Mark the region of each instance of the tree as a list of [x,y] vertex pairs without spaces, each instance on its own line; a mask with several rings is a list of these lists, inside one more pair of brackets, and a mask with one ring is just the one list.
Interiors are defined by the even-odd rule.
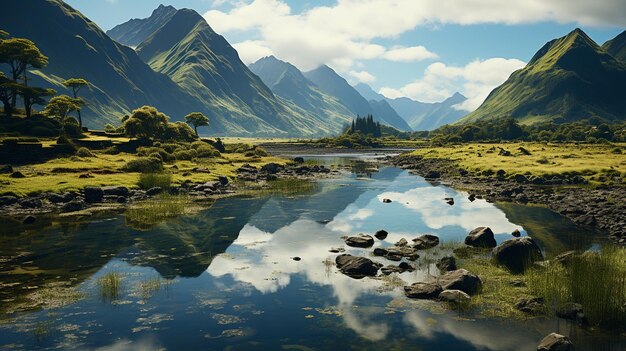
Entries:
[[[72,89],[73,93],[73,97],[74,99],[78,99],[77,92],[83,87],[88,85],[89,84],[87,80],[80,78],[70,78],[72,79],[65,80],[63,83],[64,86]],[[79,126],[82,128],[82,122],[81,111],[80,106],[77,110]]]
[[209,124],[209,119],[203,114],[198,112],[194,112],[189,114],[184,117],[187,123],[193,126],[195,133],[198,138],[198,133],[197,128],[203,126],[208,126]]
[[76,99],[66,95],[60,95],[52,98],[47,105],[44,111],[45,114],[51,117],[57,117],[61,119],[61,121],[65,121],[68,115],[73,111],[79,110],[82,105],[82,99]]
[[3,104],[4,112],[9,117],[12,115],[13,109],[12,105],[11,105],[13,97],[15,93],[20,86],[7,77],[4,73],[0,72],[0,100]]
[[160,137],[167,129],[169,117],[159,111],[154,107],[148,106],[144,106],[133,111],[129,117],[124,120],[123,125],[126,134],[132,137],[149,138]]
[[[16,84],[20,78],[25,78],[25,74],[29,67],[38,68],[42,68],[48,64],[48,57],[42,54],[35,44],[31,40],[20,38],[11,38],[0,41],[0,63],[6,63],[10,66],[11,78]],[[13,109],[15,108],[17,95],[14,91],[11,104]]]
[[52,89],[48,89],[44,88],[23,86],[20,85],[17,89],[17,93],[22,96],[24,103],[25,110],[27,118],[30,118],[32,114],[32,107],[35,105],[42,105],[46,104],[45,96],[46,97],[56,94],[56,91]]

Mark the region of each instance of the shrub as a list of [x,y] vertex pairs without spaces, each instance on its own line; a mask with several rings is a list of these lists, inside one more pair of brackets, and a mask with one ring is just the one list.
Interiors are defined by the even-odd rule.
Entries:
[[218,151],[213,147],[208,144],[204,143],[202,144],[205,144],[200,146],[196,149],[197,155],[197,157],[202,158],[220,157],[221,155],[219,151]]
[[175,160],[191,160],[197,156],[197,152],[194,150],[181,150],[174,152],[173,156],[177,159]]
[[122,169],[127,172],[153,173],[157,172],[161,172],[163,169],[163,164],[161,160],[155,158],[147,157],[141,157],[134,160],[129,161]]
[[94,156],[92,152],[88,148],[84,147],[80,147],[76,152],[76,155],[80,157],[92,157]]
[[142,189],[147,190],[155,187],[159,187],[163,189],[170,188],[172,181],[172,173],[162,172],[164,173],[142,173],[139,178],[138,186]]
[[172,143],[164,143],[159,146],[169,153],[173,153],[176,151],[181,150],[185,150],[188,148],[180,144]]
[[31,133],[33,136],[46,137],[51,137],[56,136],[58,135],[58,131],[41,126],[36,126],[31,129]]
[[263,157],[267,157],[269,155],[263,148],[256,146],[253,151],[255,155],[256,156]]
[[175,160],[174,156],[165,149],[162,147],[158,147],[154,146],[152,147],[141,147],[137,148],[137,154],[140,156],[146,156],[144,157],[151,156],[157,154],[159,155],[159,159],[166,162]]

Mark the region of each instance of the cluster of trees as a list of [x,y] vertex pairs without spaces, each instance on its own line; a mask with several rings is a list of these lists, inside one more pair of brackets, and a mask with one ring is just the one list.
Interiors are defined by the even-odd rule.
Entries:
[[121,130],[128,136],[146,139],[163,140],[190,141],[196,140],[198,136],[197,128],[201,126],[209,126],[209,120],[206,116],[198,112],[191,113],[184,117],[187,122],[169,122],[169,117],[152,106],[144,106],[135,110],[129,115],[125,116],[122,120]]
[[536,141],[573,141],[594,143],[612,141],[617,142],[626,141],[626,123],[607,123],[599,117],[593,117],[586,120],[557,124],[553,122],[537,123],[530,125],[522,125],[512,118],[487,121],[482,121],[476,124],[458,125],[447,125],[429,133],[435,143],[505,140]]
[[370,135],[373,137],[378,138],[382,136],[381,128],[381,124],[379,122],[375,122],[372,115],[369,115],[365,117],[361,117],[357,115],[357,119],[353,120],[351,126],[344,132],[348,134],[355,133],[359,133],[365,135]]

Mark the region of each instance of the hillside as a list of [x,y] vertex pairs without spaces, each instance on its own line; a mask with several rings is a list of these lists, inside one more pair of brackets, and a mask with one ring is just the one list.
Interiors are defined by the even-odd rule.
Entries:
[[468,113],[462,110],[457,110],[453,106],[461,103],[467,99],[461,93],[456,93],[444,101],[437,103],[426,103],[418,101],[405,97],[390,99],[381,94],[377,93],[367,84],[359,83],[353,87],[363,96],[370,100],[380,101],[385,100],[390,106],[403,120],[407,122],[411,129],[416,131],[433,130],[446,124],[450,124],[455,122],[462,117]]
[[479,120],[512,117],[526,123],[554,120],[563,121],[571,121],[597,116],[610,120],[626,120],[626,66],[601,48],[580,29],[576,29],[564,37],[551,41],[538,51],[525,68],[514,72],[506,82],[492,91],[485,101],[477,110],[460,120],[460,123],[474,122]]
[[379,115],[375,112],[381,112],[380,108],[376,111],[362,95],[343,78],[327,65],[323,65],[314,70],[304,73],[305,77],[307,78],[320,88],[324,92],[335,97],[355,115],[366,116],[364,115],[372,114],[376,120],[393,127],[402,131],[410,131],[411,129],[404,119],[398,119],[393,114]]
[[626,62],[626,30],[613,39],[610,40],[603,44],[602,48],[614,57],[623,62]]
[[[83,118],[85,125],[91,128],[100,128],[109,122],[119,124],[119,119],[133,109],[146,104],[152,105],[174,118],[181,118],[185,114],[199,107],[199,103],[186,93],[168,77],[155,72],[139,58],[133,50],[111,40],[99,27],[70,6],[59,0],[21,0],[6,2],[0,14],[1,27],[13,36],[31,39],[49,59],[49,65],[40,71],[32,71],[30,85],[50,87],[61,93],[69,93],[60,83],[66,78],[79,77],[87,79],[91,84],[90,88],[81,90],[81,95],[88,103],[83,110]],[[23,25],[26,23],[37,23],[38,25]]]
[[160,5],[157,9],[155,9],[149,18],[141,19],[132,19],[125,23],[118,25],[105,33],[118,42],[127,46],[136,47],[144,41],[149,36],[170,20],[172,16],[176,13],[176,9],[171,6]]
[[273,56],[260,59],[249,66],[250,70],[261,78],[262,81],[272,90],[274,94],[323,119],[335,127],[339,129],[348,124],[353,118],[352,112],[338,101],[338,99],[323,92],[314,84],[305,77],[299,69],[289,63],[279,60]]

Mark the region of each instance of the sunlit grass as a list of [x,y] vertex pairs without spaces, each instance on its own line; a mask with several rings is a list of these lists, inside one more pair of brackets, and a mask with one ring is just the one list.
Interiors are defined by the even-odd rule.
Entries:
[[163,172],[161,173],[142,173],[139,178],[138,185],[141,189],[150,189],[155,187],[159,187],[163,189],[169,188],[172,182],[172,174],[167,172]]

